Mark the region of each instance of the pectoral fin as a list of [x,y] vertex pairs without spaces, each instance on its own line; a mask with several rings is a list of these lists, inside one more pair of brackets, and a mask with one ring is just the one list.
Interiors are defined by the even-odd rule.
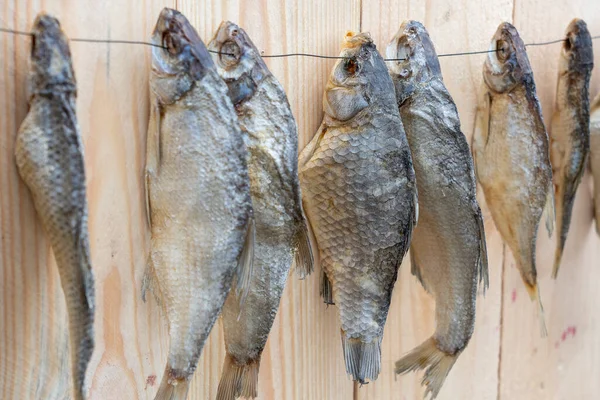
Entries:
[[555,217],[555,212],[554,189],[552,183],[548,189],[546,202],[543,213],[544,215],[546,228],[548,233],[548,236],[551,237],[554,229]]

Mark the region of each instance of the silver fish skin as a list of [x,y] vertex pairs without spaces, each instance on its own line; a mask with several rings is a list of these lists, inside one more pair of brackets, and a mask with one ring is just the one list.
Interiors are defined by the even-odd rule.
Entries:
[[593,43],[585,22],[580,19],[573,19],[565,31],[566,38],[561,47],[557,88],[554,110],[550,132],[551,150],[550,154],[555,188],[556,210],[556,232],[557,244],[552,277],[556,278],[559,270],[560,264],[570,225],[572,210],[577,189],[584,173],[589,154],[590,144],[590,116],[589,83],[593,66]]
[[449,371],[468,343],[474,330],[478,279],[488,286],[487,254],[482,215],[476,197],[476,186],[472,156],[465,137],[461,130],[457,108],[443,82],[439,62],[432,42],[425,27],[417,21],[404,21],[387,48],[387,57],[405,59],[387,65],[394,82],[399,109],[410,147],[416,176],[419,199],[419,222],[414,231],[410,249],[412,272],[436,299],[436,330],[432,337],[416,348],[396,363],[396,373],[404,373],[418,369],[426,369],[423,384],[427,385],[425,395],[437,396]]
[[67,306],[70,341],[71,366],[73,382],[73,399],[82,400],[86,398],[84,384],[86,371],[94,348],[94,279],[91,265],[88,232],[88,213],[83,146],[76,115],[76,82],[67,38],[61,29],[59,21],[50,15],[42,13],[37,16],[32,29],[33,36],[29,77],[30,92],[29,111],[18,132],[15,153],[19,174],[31,192],[35,208],[51,244],[58,269]]
[[549,144],[531,68],[523,42],[514,26],[506,22],[499,25],[489,48],[497,51],[488,53],[483,70],[484,86],[472,148],[477,178],[481,185],[495,224],[503,239],[512,252],[526,288],[533,301],[537,299],[542,335],[546,335],[541,298],[538,286],[535,253],[538,227],[544,213],[549,236],[552,232],[554,220],[554,205],[551,164],[549,158]]
[[594,195],[594,212],[596,231],[600,237],[600,94],[598,94],[592,103],[590,109],[590,167],[593,179]]
[[339,60],[334,67],[324,93],[324,118],[321,126],[312,140],[302,152],[299,159],[300,177],[305,211],[316,238],[322,269],[321,293],[326,303],[338,305],[341,322],[342,344],[347,372],[356,382],[374,381],[380,372],[382,335],[399,266],[409,247],[412,231],[417,221],[417,191],[410,151],[396,104],[394,87],[384,62],[368,33],[354,34],[350,31],[345,38]]
[[190,382],[205,342],[222,308],[236,275],[241,294],[246,290],[252,267],[252,250],[254,234],[246,150],[233,105],[227,95],[227,87],[221,79],[205,46],[187,19],[177,11],[166,8],[160,14],[151,42],[164,48],[152,47],[151,96],[151,114],[147,143],[146,180],[148,215],[151,231],[151,248],[143,284],[143,297],[150,288],[164,310],[168,319],[170,342],[167,363],[155,400],[182,400],[186,398]]
[[313,262],[307,228],[302,208],[300,186],[298,176],[298,137],[296,123],[283,88],[269,70],[246,32],[234,23],[225,21],[220,26],[208,47],[212,54],[219,73],[229,88],[228,92],[237,112],[239,123],[244,135],[249,155],[248,164],[256,230],[253,272],[247,297],[242,306],[234,294],[230,293],[223,308],[222,319],[227,352],[216,400],[232,400],[238,397],[253,398],[257,396],[258,374],[261,356],[278,309],[289,271],[295,255],[297,270],[302,278],[312,271]]

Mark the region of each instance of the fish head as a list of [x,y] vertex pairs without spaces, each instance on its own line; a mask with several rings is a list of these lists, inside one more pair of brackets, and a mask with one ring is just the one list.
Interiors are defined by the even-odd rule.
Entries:
[[396,89],[397,100],[400,105],[411,95],[415,88],[419,83],[427,81],[435,77],[441,77],[441,70],[437,55],[433,44],[426,29],[420,22],[409,20],[402,23],[397,33],[387,47],[386,54],[387,58],[398,59],[393,61],[388,61],[388,68],[393,78]]
[[244,30],[234,23],[227,21],[223,21],[208,46],[217,67],[219,74],[228,86],[228,94],[235,106],[252,97],[259,85],[266,77],[271,75],[258,50]]
[[76,83],[72,62],[68,39],[62,30],[58,19],[46,13],[41,13],[36,18],[32,30],[31,65],[31,88],[32,92],[64,89],[74,91]]
[[174,9],[164,8],[160,14],[152,36],[152,71],[150,81],[151,89],[157,96],[162,104],[171,104],[183,96],[193,87],[195,82],[200,81],[210,70],[214,70],[214,64],[204,44],[195,30],[184,15]]
[[327,115],[339,121],[346,121],[352,118],[375,101],[387,102],[390,92],[393,96],[393,85],[383,59],[377,50],[369,33],[363,33],[355,34],[349,31],[345,37],[340,55],[340,59],[335,65],[331,74],[324,93],[324,110]]
[[592,70],[593,66],[593,45],[591,36],[588,30],[587,25],[583,20],[575,18],[571,21],[566,30],[566,38],[562,45],[559,69],[561,75],[570,71],[577,72],[588,72]]
[[484,81],[490,89],[498,93],[508,92],[521,83],[522,83],[532,75],[531,67],[526,53],[525,46],[515,27],[508,22],[501,23],[493,37],[487,55],[483,70]]

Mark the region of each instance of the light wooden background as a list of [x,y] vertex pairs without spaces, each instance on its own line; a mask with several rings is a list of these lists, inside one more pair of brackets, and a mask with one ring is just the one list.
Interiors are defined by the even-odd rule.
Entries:
[[[153,399],[164,369],[168,340],[165,323],[153,299],[141,303],[140,288],[149,237],[144,212],[142,176],[148,112],[148,88],[149,48],[134,45],[71,43],[79,89],[77,109],[86,150],[91,242],[97,294],[96,347],[87,376],[91,399]],[[125,0],[1,0],[0,26],[27,31],[38,11],[45,10],[57,16],[70,37],[147,40],[162,6],[174,7],[186,14],[207,42],[223,18],[239,23],[266,54],[303,51],[335,56],[346,30],[369,30],[382,50],[404,19],[411,18],[425,22],[439,53],[486,49],[500,21],[513,21],[526,42],[560,39],[569,21],[576,16],[585,18],[593,35],[600,35],[600,9],[597,0],[431,0],[327,1]],[[473,339],[450,373],[439,399],[579,399],[600,397],[600,242],[592,227],[591,181],[586,175],[578,192],[571,230],[558,282],[550,279],[555,241],[541,232],[538,249],[540,282],[550,336],[540,339],[535,308],[525,291],[509,251],[504,247],[482,200],[490,260],[490,290],[478,299],[477,324]],[[33,209],[30,196],[18,178],[13,158],[14,136],[26,113],[26,75],[30,38],[0,33],[0,399],[68,399],[68,358],[65,305],[51,251]],[[434,332],[434,303],[413,278],[407,260],[397,281],[383,341],[382,373],[377,381],[356,389],[345,373],[335,306],[326,308],[318,296],[318,273],[302,282],[291,274],[262,362],[259,387],[260,399],[421,399],[420,373],[394,378],[392,363]],[[309,141],[322,119],[321,94],[334,60],[293,58],[266,61],[286,90],[299,126],[301,148]],[[457,104],[465,134],[471,136],[484,55],[440,59],[446,83]],[[205,348],[190,391],[190,399],[214,399],[224,354],[220,324],[216,325]],[[528,49],[546,121],[551,117],[560,44]],[[600,72],[593,74],[591,94],[599,92]],[[596,41],[596,64],[600,67],[600,41]]]

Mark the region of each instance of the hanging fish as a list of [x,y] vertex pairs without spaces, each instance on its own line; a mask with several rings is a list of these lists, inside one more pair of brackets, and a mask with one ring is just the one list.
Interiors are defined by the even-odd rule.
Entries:
[[244,30],[230,22],[222,22],[208,48],[212,51],[217,70],[229,88],[229,95],[236,109],[240,126],[244,134],[249,155],[248,166],[256,229],[253,274],[246,300],[242,306],[234,294],[230,293],[223,309],[222,319],[227,352],[217,395],[217,400],[232,400],[238,397],[253,398],[257,396],[258,373],[261,355],[264,348],[278,308],[289,270],[295,254],[298,271],[302,277],[311,272],[313,262],[307,228],[303,213],[297,169],[298,137],[296,124],[283,88],[267,68],[258,51]]
[[468,343],[474,330],[477,286],[478,279],[488,286],[488,274],[487,255],[482,215],[476,199],[476,187],[472,157],[466,140],[461,130],[457,109],[443,82],[438,58],[427,31],[420,22],[406,20],[388,46],[387,57],[402,60],[388,64],[391,76],[395,85],[397,102],[410,147],[416,175],[419,198],[419,225],[414,229],[411,247],[411,262],[412,272],[436,299],[436,330],[432,337],[416,348],[396,363],[396,374],[427,368],[422,384],[427,385],[425,397],[430,393],[433,399],[437,396],[448,373]]
[[569,228],[573,206],[577,189],[584,173],[590,146],[590,138],[589,125],[590,121],[589,94],[589,83],[593,66],[593,46],[591,37],[585,22],[579,19],[573,19],[566,30],[566,39],[563,43],[560,56],[558,80],[554,111],[550,132],[551,148],[551,158],[556,200],[556,230],[557,244],[552,275],[554,279],[557,276]]
[[508,23],[501,23],[492,39],[490,50],[496,51],[488,53],[483,70],[485,88],[478,123],[473,139],[473,152],[477,178],[483,189],[486,201],[498,230],[512,252],[523,280],[532,300],[537,299],[542,333],[546,335],[541,301],[537,280],[535,253],[538,225],[544,213],[548,235],[552,233],[554,218],[554,206],[551,165],[549,159],[549,145],[531,68],[523,42],[514,26]]
[[32,195],[35,208],[51,244],[61,280],[68,313],[72,377],[74,386],[73,399],[80,400],[86,398],[84,391],[85,373],[94,348],[94,280],[91,265],[88,233],[86,187],[83,146],[76,115],[76,83],[67,36],[62,32],[58,19],[43,13],[37,16],[32,31],[33,36],[29,77],[30,90],[29,111],[18,132],[15,153],[19,173]]
[[594,183],[594,213],[596,224],[596,231],[599,236],[600,234],[600,95],[599,93],[591,104],[590,131],[590,165]]
[[165,7],[160,15],[152,37],[152,70],[150,78],[151,98],[151,113],[147,143],[146,178],[148,218],[151,229],[151,248],[142,290],[144,298],[150,288],[164,309],[169,323],[170,344],[167,365],[155,400],[181,400],[186,398],[189,384],[206,340],[223,306],[237,269],[237,286],[239,295],[243,296],[251,277],[254,230],[245,145],[233,106],[227,94],[227,87],[218,74],[210,55],[196,32],[185,17],[177,11]]
[[342,326],[342,343],[347,372],[359,383],[377,379],[380,369],[382,335],[399,266],[409,246],[413,228],[417,221],[417,192],[414,172],[408,144],[396,104],[393,85],[385,64],[368,33],[353,34],[349,31],[342,46],[341,58],[334,67],[326,87],[324,97],[324,116],[322,124],[312,140],[302,152],[299,159],[301,184],[306,213],[316,236],[322,268],[321,293],[326,303],[338,305]]

